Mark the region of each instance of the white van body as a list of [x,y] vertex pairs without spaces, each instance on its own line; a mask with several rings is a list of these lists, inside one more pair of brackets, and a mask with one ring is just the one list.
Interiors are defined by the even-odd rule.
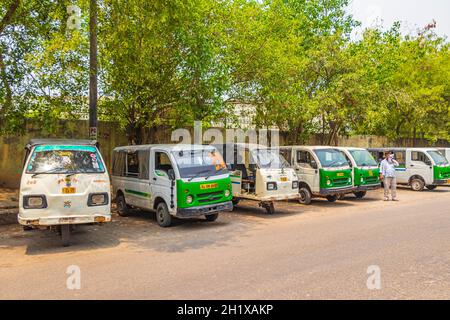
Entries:
[[[147,145],[119,147],[114,149],[112,177],[113,193],[118,205],[119,214],[123,216],[128,215],[128,210],[132,207],[148,210],[156,210],[158,223],[163,227],[171,226],[171,217],[186,218],[204,216],[211,221],[215,220],[219,212],[232,211],[231,192],[231,184],[228,171],[219,152],[214,147],[198,145],[169,145]],[[188,163],[192,160],[192,164]]]
[[392,151],[394,158],[400,164],[396,169],[397,184],[409,185],[414,191],[421,191],[426,187],[431,190],[440,185],[446,185],[450,184],[450,166],[449,162],[442,153],[436,148],[370,148],[369,151],[377,158],[379,162],[382,160],[384,151]]
[[[53,226],[83,224],[99,222],[107,222],[111,220],[110,194],[110,179],[103,160],[95,141],[73,140],[32,140],[27,146],[24,167],[21,179],[18,221],[23,226]],[[65,241],[64,245],[68,245],[68,237]]]
[[275,212],[274,205],[274,201],[278,201],[294,199],[298,199],[298,179],[294,170],[279,153],[278,149],[272,149],[262,145],[242,143],[218,145],[217,147],[224,156],[228,167],[230,171],[230,175],[233,188],[233,201],[236,205],[241,199],[256,201],[271,215]]

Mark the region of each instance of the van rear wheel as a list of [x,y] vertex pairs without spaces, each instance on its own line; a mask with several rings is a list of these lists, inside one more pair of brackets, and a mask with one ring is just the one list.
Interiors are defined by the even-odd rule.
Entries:
[[337,195],[330,195],[326,197],[327,200],[332,203],[337,201],[338,198]]
[[357,199],[361,199],[365,197],[366,193],[366,191],[358,191],[360,192],[355,192],[354,194]]
[[299,203],[302,204],[307,205],[311,204],[312,199],[312,195],[308,188],[304,187],[301,187],[299,190]]
[[423,191],[425,184],[423,180],[421,179],[416,178],[411,181],[411,186],[412,190],[417,191]]
[[128,205],[127,204],[124,196],[121,192],[117,197],[116,204],[117,202],[117,210],[119,215],[123,217],[125,217],[129,215],[131,210],[130,206]]
[[209,222],[211,222],[216,221],[219,215],[218,213],[214,213],[216,214],[205,215],[206,220]]
[[60,226],[61,239],[63,248],[64,247],[66,247],[70,246],[70,237],[71,229],[69,224],[65,224]]
[[158,204],[156,212],[156,218],[159,225],[160,226],[165,228],[170,226],[172,222],[172,217],[169,212],[168,208],[165,202],[162,202]]

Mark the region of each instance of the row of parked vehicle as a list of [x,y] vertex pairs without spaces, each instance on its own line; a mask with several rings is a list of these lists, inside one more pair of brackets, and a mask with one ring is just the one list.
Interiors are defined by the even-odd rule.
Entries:
[[[68,140],[33,140],[27,145],[21,184],[18,222],[26,229],[43,227],[56,229],[61,235],[64,246],[69,245],[70,233],[74,225],[106,222],[111,221],[111,201],[116,200],[119,215],[126,216],[135,208],[155,211],[158,224],[162,227],[170,227],[173,217],[186,218],[203,216],[209,221],[216,221],[220,212],[230,211],[243,199],[254,201],[270,214],[275,213],[275,201],[296,200],[303,204],[310,204],[313,197],[323,197],[332,203],[345,195],[351,193],[362,199],[366,192],[380,187],[380,174],[377,159],[381,158],[384,149],[343,148],[322,146],[291,146],[272,148],[254,144],[196,145],[148,145],[119,147],[113,150],[111,181],[96,141]],[[450,155],[450,150],[403,148],[392,149],[399,164],[398,183],[410,185],[414,190],[433,189],[439,185],[450,184],[450,165],[444,154]]]

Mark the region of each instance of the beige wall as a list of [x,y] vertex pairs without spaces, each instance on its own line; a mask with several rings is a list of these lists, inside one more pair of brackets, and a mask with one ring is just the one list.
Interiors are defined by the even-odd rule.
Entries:
[[[51,132],[42,129],[38,123],[29,123],[25,130],[26,134],[22,136],[18,136],[0,137],[0,187],[10,187],[14,188],[19,187],[25,146],[30,139],[37,138],[62,138],[83,139],[87,138],[88,129],[88,125],[87,121],[61,121],[54,127],[58,129]],[[127,145],[128,141],[125,133],[114,123],[99,122],[99,139],[101,152],[108,168],[111,168],[111,161],[112,151],[116,146]],[[390,142],[386,137],[370,136],[354,136],[350,137],[340,137],[337,142],[339,146],[373,147],[406,146],[412,146],[412,140],[405,140]],[[145,143],[170,143],[171,131],[167,128],[159,128],[153,135],[144,139]],[[319,136],[314,136],[309,139],[307,144],[312,145],[319,145],[321,140]],[[427,142],[423,140],[416,141],[416,146],[428,146]],[[448,142],[441,141],[435,145],[443,147],[450,147]],[[280,134],[280,144],[283,145],[285,140],[283,134]],[[149,135],[149,132],[144,132],[143,135]]]

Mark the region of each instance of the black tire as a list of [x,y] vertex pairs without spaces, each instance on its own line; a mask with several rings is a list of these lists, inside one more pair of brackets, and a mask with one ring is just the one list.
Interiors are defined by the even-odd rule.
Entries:
[[169,212],[168,208],[165,202],[160,202],[157,207],[156,212],[156,218],[159,225],[159,226],[164,228],[169,227],[172,223],[172,217]]
[[361,199],[365,197],[366,193],[366,191],[358,191],[360,192],[355,192],[354,194],[357,199]]
[[421,179],[419,178],[415,178],[411,180],[411,186],[412,190],[417,191],[423,191],[423,190],[425,186],[425,182]]
[[310,205],[312,201],[312,195],[310,191],[307,187],[300,187],[299,192],[299,203],[302,204],[306,205]]
[[271,215],[275,214],[275,210],[274,203],[272,202],[264,202],[263,204],[262,202],[262,206],[265,210],[266,209],[267,214]]
[[218,213],[214,213],[216,214],[205,215],[205,217],[208,222],[212,222],[216,221],[219,215]]
[[233,206],[237,206],[239,204],[240,200],[241,199],[235,198],[232,199]]
[[330,195],[326,197],[327,200],[332,203],[337,201],[338,198],[337,195]]
[[124,196],[121,192],[120,194],[118,194],[116,199],[117,207],[117,211],[120,216],[125,217],[129,216],[129,215],[131,212],[131,207],[128,205],[127,204]]
[[70,225],[66,224],[60,226],[60,229],[62,245],[63,247],[67,247],[70,246],[70,236],[71,230]]
[[438,186],[432,185],[428,185],[425,187],[429,190],[435,190],[437,187]]

